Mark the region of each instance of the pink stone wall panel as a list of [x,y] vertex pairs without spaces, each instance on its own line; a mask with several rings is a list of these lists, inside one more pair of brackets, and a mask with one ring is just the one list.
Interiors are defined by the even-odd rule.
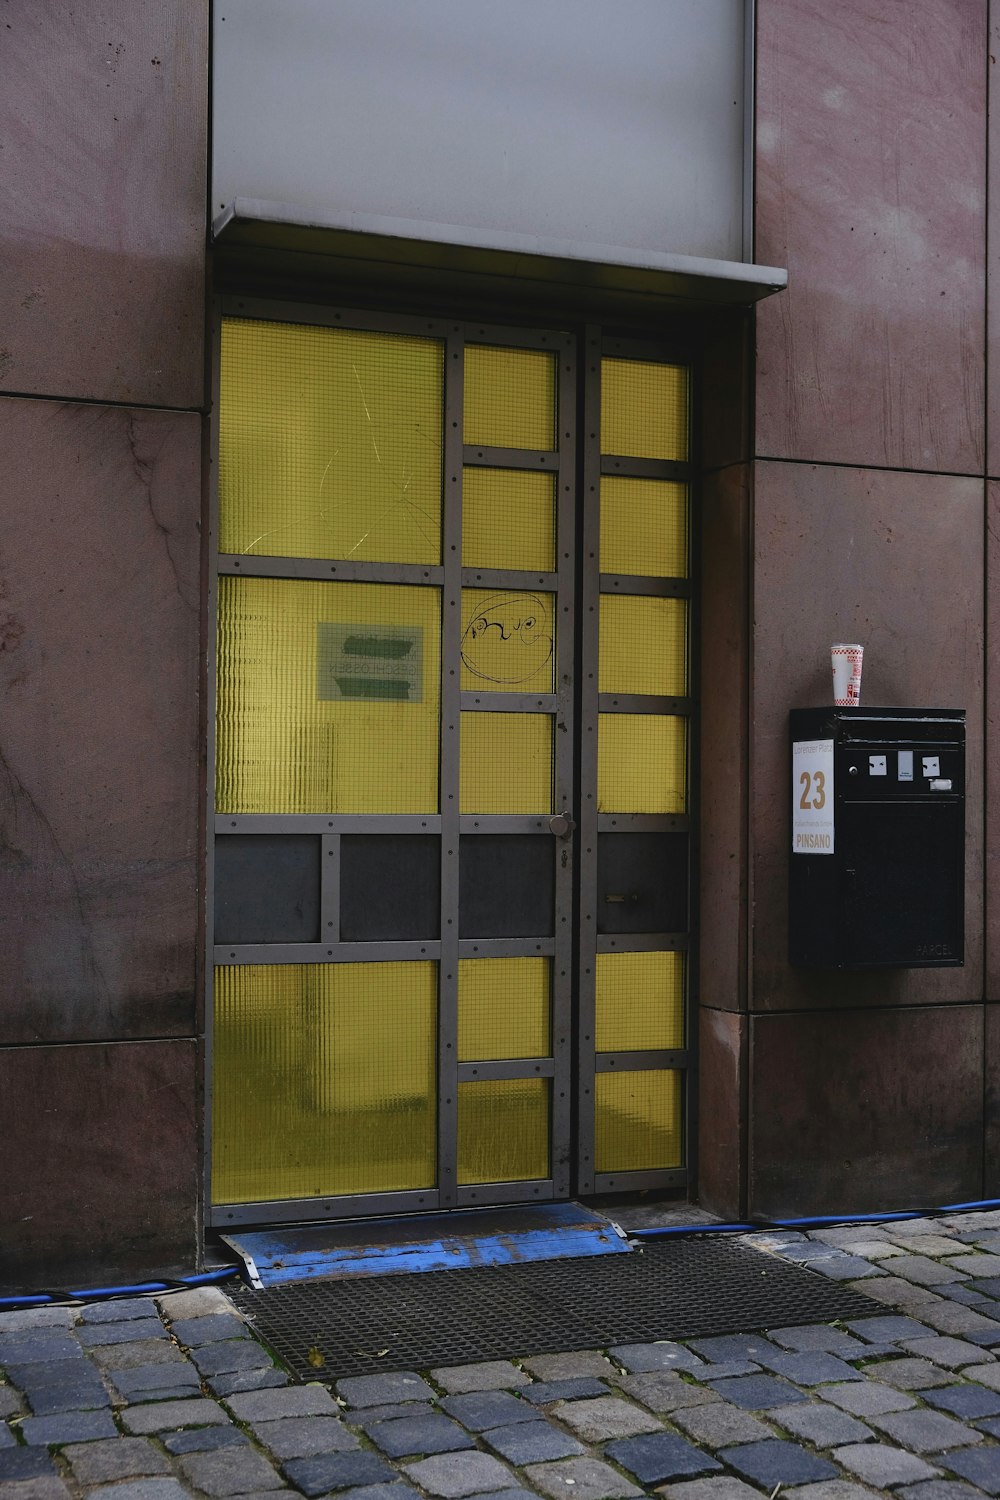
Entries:
[[789,268],[789,290],[762,303],[758,312],[757,451],[762,456],[967,473],[983,471],[984,284],[986,100],[986,0],[921,0],[920,4],[887,5],[869,0],[757,0],[756,260]]
[[[855,1006],[977,1000],[982,997],[983,745],[983,482],[968,478],[759,462],[755,474],[754,682],[751,759],[753,868],[753,1006],[758,1009],[815,1007],[840,1002],[847,993]],[[964,968],[861,972],[849,976],[790,967],[787,960],[787,896],[790,813],[787,710],[830,703],[829,645],[834,640],[860,641],[865,647],[862,701],[865,705],[963,708],[967,711],[966,896],[966,962]]]
[[202,0],[114,0],[96,7],[67,0],[5,0],[0,51],[0,125],[5,189],[0,231],[0,390],[176,406],[199,406],[204,396],[204,304],[208,75],[208,5]]
[[198,871],[201,419],[195,414],[168,414],[0,398],[0,464],[8,500],[0,546],[0,953],[0,1042],[38,1042],[191,1033],[194,1025]]
[[987,230],[987,385],[988,401],[986,413],[986,463],[988,475],[1000,476],[1000,304],[1000,170],[1000,0],[989,0],[988,91],[989,110],[988,131]]
[[698,1200],[702,1206],[727,1218],[738,1218],[745,1210],[744,1159],[746,1140],[747,1017],[702,1006],[699,1013],[698,1178]]
[[746,728],[748,708],[750,485],[748,465],[737,465],[704,476],[701,495],[702,554],[702,634],[700,658],[701,727],[699,908],[700,912],[700,990],[703,1003],[732,1011],[746,1006],[747,794]]
[[0,1292],[85,1284],[194,1268],[196,1254],[198,1117],[195,1045],[190,1042],[167,1042],[0,1049],[0,1138],[3,1142],[3,1172],[0,1176]]
[[986,487],[987,519],[987,576],[989,584],[986,595],[985,779],[986,783],[985,812],[985,999],[992,1001],[1000,1001],[1000,481],[989,480]]

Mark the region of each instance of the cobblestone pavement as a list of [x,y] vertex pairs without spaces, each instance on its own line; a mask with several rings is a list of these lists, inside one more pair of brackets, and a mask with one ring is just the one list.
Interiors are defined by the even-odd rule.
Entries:
[[655,1493],[681,1500],[833,1500],[859,1500],[885,1493],[907,1500],[973,1500],[1000,1492],[1000,1211],[792,1233],[764,1231],[750,1237],[757,1246],[862,1289],[884,1306],[848,1324],[773,1328],[763,1333],[631,1345],[436,1369],[293,1384],[272,1362],[220,1289],[0,1313],[0,1500],[179,1500],[183,1497],[337,1496],[337,1500],[525,1500],[606,1500]]

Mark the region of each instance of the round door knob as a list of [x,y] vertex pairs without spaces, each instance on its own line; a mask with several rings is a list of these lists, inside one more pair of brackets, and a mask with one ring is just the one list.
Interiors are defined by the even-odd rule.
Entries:
[[574,820],[567,810],[553,816],[549,820],[549,829],[554,836],[564,839],[570,837],[576,825]]

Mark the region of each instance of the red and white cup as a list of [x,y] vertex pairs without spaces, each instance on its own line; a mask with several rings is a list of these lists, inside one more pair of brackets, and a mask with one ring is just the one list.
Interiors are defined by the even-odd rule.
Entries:
[[831,647],[831,657],[834,703],[838,706],[854,707],[860,705],[863,653],[864,647],[860,644],[835,643]]

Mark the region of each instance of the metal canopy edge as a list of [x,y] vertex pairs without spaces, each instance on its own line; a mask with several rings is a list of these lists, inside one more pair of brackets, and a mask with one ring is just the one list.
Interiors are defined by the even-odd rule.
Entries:
[[363,278],[378,273],[398,279],[446,276],[452,286],[456,277],[467,285],[502,278],[543,288],[569,287],[595,295],[619,294],[653,300],[719,306],[749,306],[787,287],[786,269],[634,248],[355,213],[322,215],[282,203],[239,197],[214,220],[211,239],[222,274],[264,268],[276,274],[305,274],[317,278],[336,272]]

